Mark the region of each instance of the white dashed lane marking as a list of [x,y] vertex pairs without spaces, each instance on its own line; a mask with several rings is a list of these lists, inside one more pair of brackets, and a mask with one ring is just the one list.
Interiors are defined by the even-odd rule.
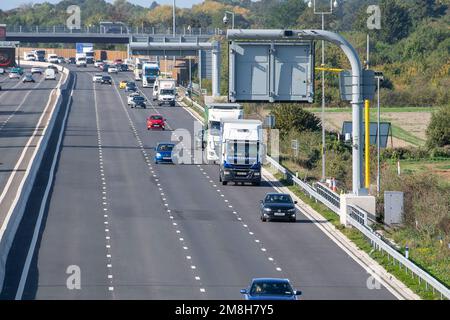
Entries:
[[[114,83],[114,87],[116,92],[119,96],[121,101],[122,108],[128,118],[129,124],[141,150],[143,155],[144,161],[147,164],[149,176],[153,179],[157,186],[160,192],[161,200],[165,207],[169,207],[168,199],[163,191],[163,188],[159,180],[156,170],[154,170],[149,160],[147,152],[145,150],[138,132],[132,120],[128,111],[125,106],[121,96]],[[171,223],[174,228],[175,233],[179,238],[178,238],[182,246],[183,250],[189,250],[188,246],[185,245],[186,241],[183,237],[179,237],[183,234],[176,222]],[[170,214],[171,210],[167,208],[166,211],[169,215],[169,218],[173,221],[174,217]],[[195,265],[191,264],[189,268],[193,271],[197,269]],[[200,278],[198,275],[194,274],[194,278],[196,281],[200,281]],[[207,289],[200,287],[199,289],[201,293],[205,293]],[[190,254],[186,260],[192,261],[192,257]],[[199,282],[200,286],[203,285]],[[152,101],[150,100],[147,98],[148,101]],[[155,109],[156,113],[158,111]],[[168,126],[169,130],[171,128]]]
[[[241,218],[236,210],[232,210],[231,212],[237,219],[240,223],[241,223],[242,227],[248,231],[248,235],[252,237],[252,239],[255,235],[254,232],[248,230],[249,229],[249,225],[242,220],[244,219]],[[225,199],[225,196],[221,190],[219,189],[216,189],[217,192],[223,200],[226,207],[230,209],[234,208],[233,207],[233,206],[228,199]],[[255,243],[259,245],[260,247],[260,251],[267,255],[267,250],[259,239],[253,239]],[[271,256],[267,256],[268,261],[272,262],[274,266],[276,271],[281,272],[282,270],[277,264],[275,260]],[[199,165],[197,165],[197,166],[207,179],[210,179],[209,178],[203,168]],[[208,180],[209,182],[212,186],[213,188],[217,188],[217,185],[213,183],[215,182],[212,180]]]
[[[102,207],[104,222],[105,227],[109,225],[109,216],[104,212],[108,212],[107,189],[107,181],[105,177],[104,170],[103,156],[102,145],[102,139],[100,126],[98,112],[97,95],[95,86],[95,82],[93,85],[94,89],[94,104],[96,117],[97,135],[98,148],[99,160],[99,168],[101,184],[101,207]],[[112,269],[111,237],[109,232],[109,228],[105,228],[105,238],[106,258],[108,289],[109,293],[114,291]],[[113,300],[115,297],[114,292],[112,294]]]

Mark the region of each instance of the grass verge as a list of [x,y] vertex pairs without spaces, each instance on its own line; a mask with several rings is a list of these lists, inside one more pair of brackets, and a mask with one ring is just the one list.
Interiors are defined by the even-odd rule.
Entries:
[[280,182],[323,217],[331,223],[348,238],[360,249],[364,251],[389,272],[402,282],[415,293],[423,299],[428,300],[440,300],[440,295],[427,288],[424,282],[419,283],[417,278],[413,278],[410,272],[406,272],[405,267],[401,268],[396,264],[395,264],[393,259],[379,251],[374,250],[367,238],[356,229],[352,228],[347,228],[340,224],[339,217],[324,205],[310,198],[302,192],[300,188],[284,178],[282,174],[276,173],[270,167],[266,167]]

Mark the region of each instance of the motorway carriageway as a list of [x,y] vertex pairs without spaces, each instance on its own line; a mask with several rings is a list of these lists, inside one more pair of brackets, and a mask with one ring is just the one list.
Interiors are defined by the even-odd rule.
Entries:
[[[126,93],[118,88],[118,81],[132,78],[132,73],[121,73],[113,76],[115,86],[92,84],[92,75],[98,71],[93,68],[77,69],[70,67],[77,73],[73,97],[52,187],[42,207],[42,197],[34,196],[30,201],[35,204],[27,210],[28,221],[35,220],[39,213],[43,215],[35,247],[29,245],[35,229],[34,224],[22,222],[7,262],[7,275],[1,298],[46,299],[242,299],[239,290],[246,287],[253,277],[280,277],[289,278],[295,289],[303,291],[302,299],[395,299],[383,286],[380,290],[367,288],[369,274],[302,214],[298,214],[296,223],[280,222],[262,223],[259,218],[259,200],[274,189],[265,181],[261,186],[221,185],[218,180],[218,166],[204,164],[156,165],[153,161],[154,151],[149,149],[159,142],[170,141],[174,129],[184,128],[192,133],[195,119],[181,107],[157,106],[153,104],[146,109],[131,109],[126,104]],[[153,113],[160,113],[167,119],[172,130],[160,131],[146,131],[146,117]],[[75,269],[80,271],[80,289],[69,289],[67,283]],[[151,103],[151,89],[146,87],[143,91]],[[41,187],[49,181],[40,181]]]
[[[0,78],[0,84],[3,88],[0,92],[0,226],[4,220],[12,201],[11,196],[17,191],[19,178],[24,175],[27,167],[26,161],[21,161],[21,156],[31,137],[35,134],[44,110],[48,102],[51,91],[56,87],[61,77],[62,73],[57,74],[57,80],[45,81],[43,75],[35,74],[33,77],[37,83],[22,83],[23,76],[19,79],[9,79],[6,71]],[[24,67],[24,74],[30,71],[30,67]],[[27,146],[32,150],[36,147],[32,144]],[[16,175],[14,180],[8,181],[13,174]]]

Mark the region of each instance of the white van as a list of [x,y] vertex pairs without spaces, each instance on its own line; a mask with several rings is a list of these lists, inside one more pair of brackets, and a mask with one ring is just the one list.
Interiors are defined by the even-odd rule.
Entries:
[[58,63],[58,55],[56,54],[49,54],[47,60],[48,62],[53,63]]
[[176,98],[176,80],[171,78],[160,78],[158,77],[154,83],[153,94],[153,100],[157,100],[158,105],[160,106],[164,104],[168,104],[171,106],[175,106]]
[[45,71],[45,80],[56,80],[56,75],[55,70],[51,69],[52,68],[47,68]]

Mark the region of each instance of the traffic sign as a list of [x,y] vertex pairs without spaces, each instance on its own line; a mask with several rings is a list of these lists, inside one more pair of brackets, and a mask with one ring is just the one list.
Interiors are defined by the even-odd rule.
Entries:
[[280,41],[246,42],[233,41],[230,43],[229,62],[229,101],[234,102],[256,101],[277,102],[313,102],[314,92],[314,46],[312,41],[306,41],[284,42]]
[[[362,89],[363,100],[372,100],[375,93],[376,85],[375,76],[375,72],[372,70],[363,70]],[[339,73],[339,84],[341,100],[350,101],[352,100],[352,77],[350,71],[345,70]]]

